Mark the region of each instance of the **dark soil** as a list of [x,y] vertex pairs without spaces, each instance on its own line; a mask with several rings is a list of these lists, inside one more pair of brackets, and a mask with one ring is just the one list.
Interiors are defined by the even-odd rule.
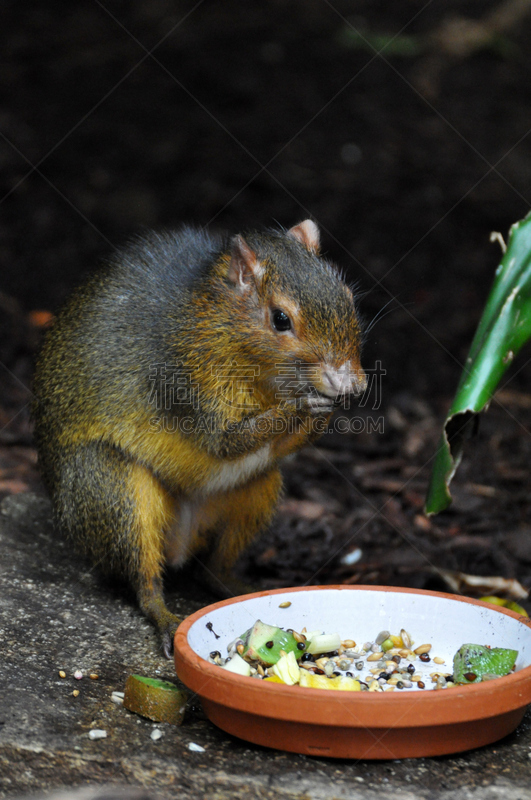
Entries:
[[[440,32],[451,18],[485,16],[502,2],[393,2],[312,0],[262,3],[150,0],[87,3],[29,0],[24,5],[6,0],[0,6],[1,56],[0,162],[2,166],[0,216],[0,496],[40,486],[28,412],[33,358],[42,335],[43,311],[54,312],[73,287],[114,247],[142,228],[172,226],[185,221],[232,231],[278,222],[288,226],[310,215],[321,227],[326,250],[360,286],[362,311],[368,323],[385,308],[367,337],[364,364],[371,370],[379,360],[385,373],[380,394],[351,415],[353,433],[333,432],[286,466],[286,497],[275,523],[242,564],[246,578],[258,586],[348,582],[445,588],[436,568],[517,579],[528,589],[531,585],[530,489],[531,409],[529,349],[522,351],[456,476],[452,510],[430,520],[423,515],[423,502],[439,432],[499,258],[499,247],[488,243],[491,230],[506,232],[531,207],[531,14],[482,48],[456,56],[441,44]],[[359,559],[349,566],[341,560],[358,547]]]

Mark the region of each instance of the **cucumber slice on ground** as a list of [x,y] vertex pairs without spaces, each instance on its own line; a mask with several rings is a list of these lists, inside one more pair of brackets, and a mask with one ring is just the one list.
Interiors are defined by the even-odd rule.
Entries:
[[519,651],[503,648],[489,648],[483,645],[471,644],[463,644],[454,656],[453,667],[454,683],[465,684],[481,682],[483,675],[494,675],[503,676],[508,674],[513,669]]
[[124,697],[124,707],[133,712],[158,722],[165,722],[178,725],[182,724],[187,697],[185,693],[174,684],[167,681],[136,675],[129,675],[126,681]]

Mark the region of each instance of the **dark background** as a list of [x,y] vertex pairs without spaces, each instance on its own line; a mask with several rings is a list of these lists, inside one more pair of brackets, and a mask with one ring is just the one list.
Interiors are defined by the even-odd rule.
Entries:
[[[451,511],[431,521],[421,514],[430,459],[500,255],[499,245],[488,243],[491,230],[503,232],[531,209],[531,13],[500,27],[496,14],[508,6],[502,2],[434,0],[364,1],[183,2],[164,0],[53,2],[4,0],[0,7],[0,158],[2,184],[0,194],[0,494],[39,487],[28,412],[33,357],[42,333],[43,311],[54,312],[72,288],[115,246],[145,227],[170,227],[185,221],[230,231],[278,223],[287,227],[310,215],[322,227],[324,250],[359,284],[361,310],[368,324],[383,308],[382,318],[367,336],[364,363],[370,369],[378,358],[387,372],[383,386],[384,432],[325,437],[322,449],[286,468],[287,496],[274,528],[253,551],[244,567],[258,583],[357,581],[437,586],[434,565],[531,582],[531,545],[528,537],[530,436],[529,349],[522,352],[506,382],[500,403],[494,404],[456,479],[456,502]],[[348,569],[339,558],[354,546],[362,548],[361,561]]]

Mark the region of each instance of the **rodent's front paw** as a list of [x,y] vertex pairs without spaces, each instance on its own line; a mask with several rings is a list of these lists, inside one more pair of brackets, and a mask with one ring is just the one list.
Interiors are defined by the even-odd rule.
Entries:
[[322,415],[331,413],[334,409],[334,399],[318,393],[314,393],[307,396],[306,401],[309,412],[314,415]]

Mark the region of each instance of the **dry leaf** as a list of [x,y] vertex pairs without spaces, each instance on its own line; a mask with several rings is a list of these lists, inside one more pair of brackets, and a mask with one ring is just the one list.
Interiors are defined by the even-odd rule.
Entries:
[[497,576],[490,577],[486,576],[469,575],[461,572],[445,570],[434,568],[434,570],[447,584],[455,593],[467,593],[467,589],[475,594],[483,595],[488,594],[498,594],[502,593],[514,599],[526,599],[530,593],[515,579],[508,579]]

